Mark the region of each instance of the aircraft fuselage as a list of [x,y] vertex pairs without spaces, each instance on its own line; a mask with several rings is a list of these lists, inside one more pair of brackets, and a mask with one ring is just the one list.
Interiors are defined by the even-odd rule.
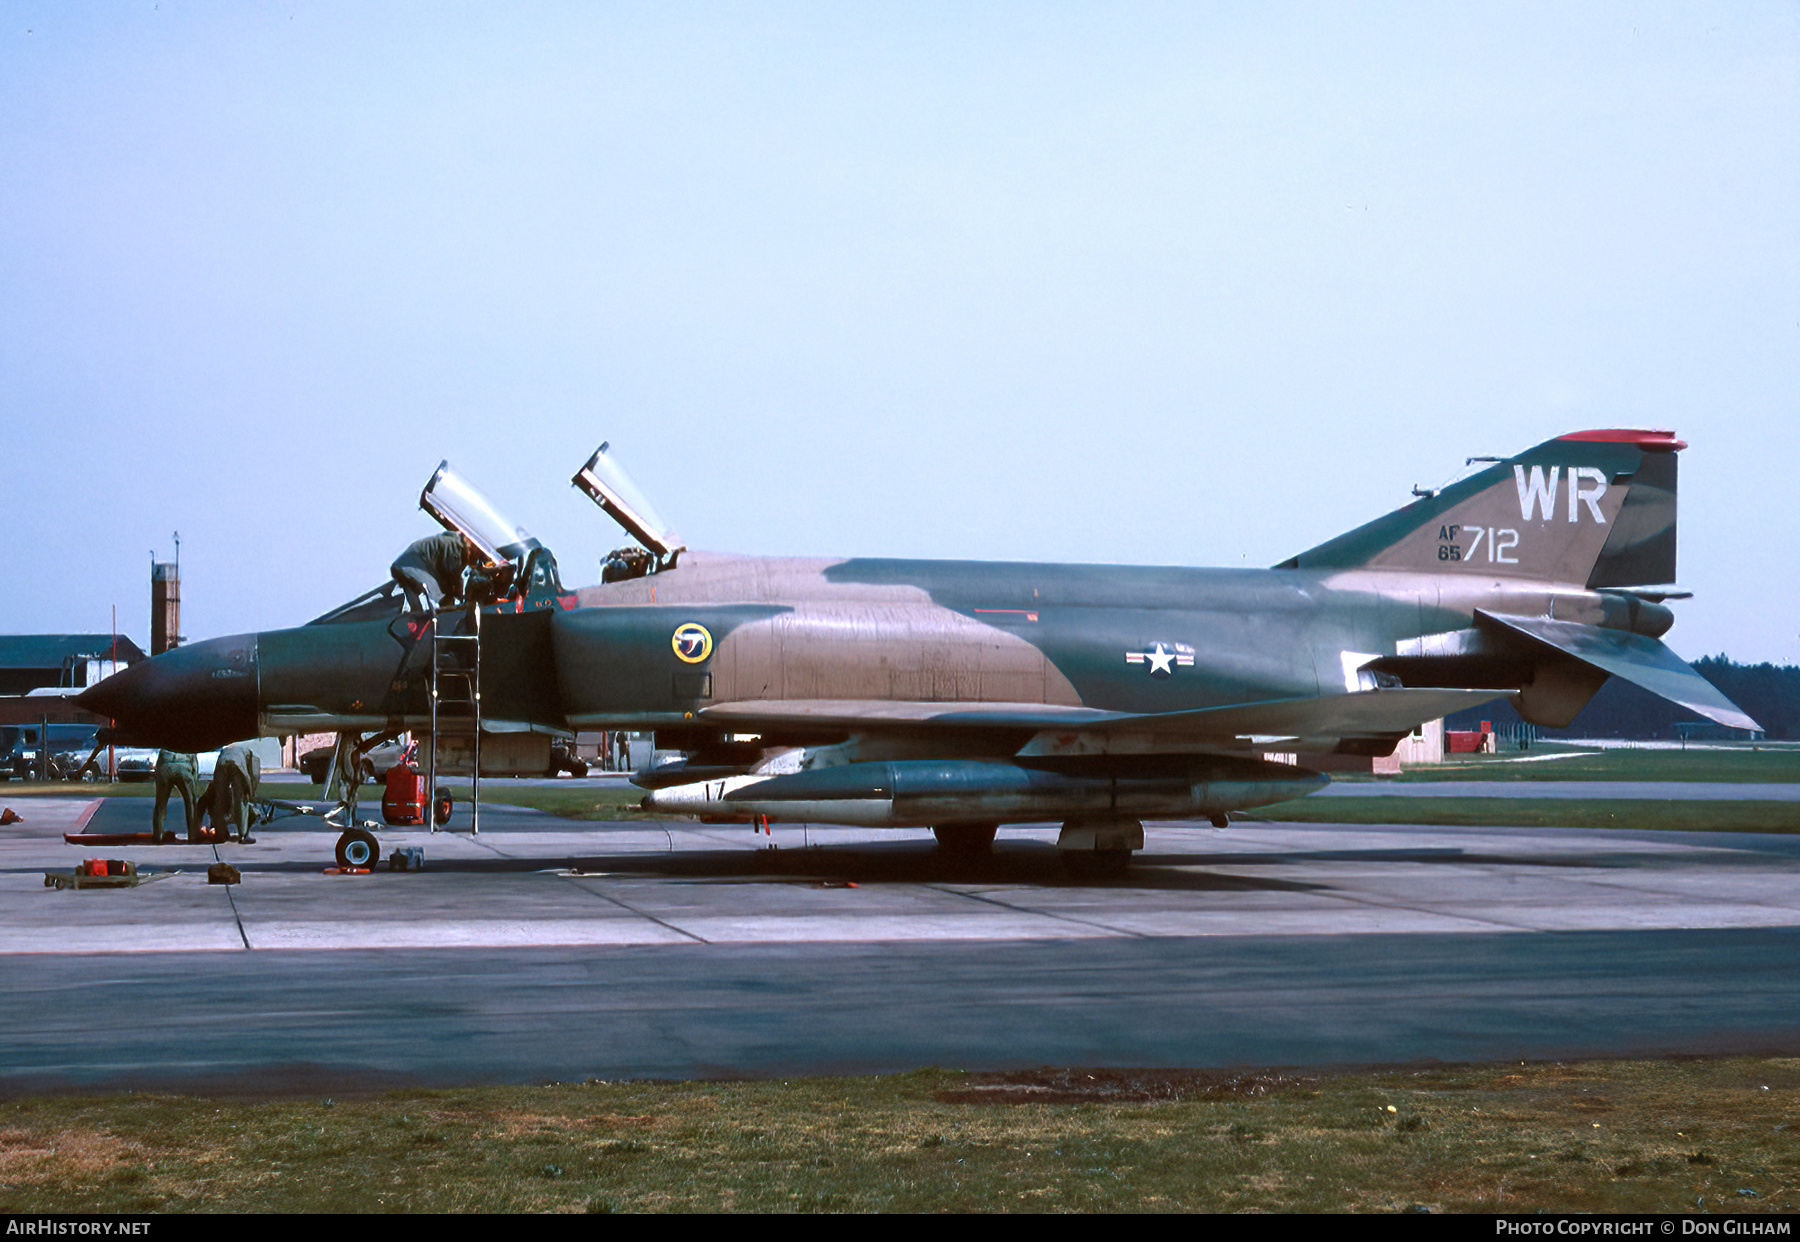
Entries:
[[[1136,713],[1160,713],[1352,691],[1370,684],[1364,665],[1396,656],[1408,639],[1468,629],[1476,610],[1542,616],[1657,635],[1668,627],[1667,609],[1571,585],[1383,570],[1236,570],[1051,564],[732,557],[690,553],[677,568],[647,578],[584,588],[553,611],[489,610],[482,618],[486,716],[554,730],[673,729],[693,725],[713,702],[938,702],[1054,705]],[[428,718],[420,624],[401,614],[390,620],[338,622],[214,639],[182,647],[108,680],[96,706],[119,720],[121,742],[203,749],[251,736],[305,731],[422,728]],[[676,640],[683,626],[704,631],[704,651]]]

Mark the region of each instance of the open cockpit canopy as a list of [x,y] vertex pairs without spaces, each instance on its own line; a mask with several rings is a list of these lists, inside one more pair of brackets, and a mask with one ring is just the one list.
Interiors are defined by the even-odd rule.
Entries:
[[[616,561],[632,570],[616,576],[636,576],[674,567],[684,546],[614,457],[610,456],[608,443],[603,442],[572,480],[573,485],[584,492],[649,551],[640,564],[630,555],[635,549],[622,549],[609,557],[609,570]],[[603,575],[608,580],[614,580],[613,576]]]
[[443,460],[422,492],[419,505],[449,531],[462,535],[476,549],[481,561],[474,567],[477,578],[485,584],[480,594],[491,601],[515,594],[555,595],[561,588],[554,557],[529,531],[506,518],[481,491],[457,473]]
[[442,461],[421,494],[419,505],[449,531],[460,534],[470,541],[487,563],[489,572],[511,567],[516,571],[541,544],[524,527],[513,524],[473,485],[454,472],[447,461]]

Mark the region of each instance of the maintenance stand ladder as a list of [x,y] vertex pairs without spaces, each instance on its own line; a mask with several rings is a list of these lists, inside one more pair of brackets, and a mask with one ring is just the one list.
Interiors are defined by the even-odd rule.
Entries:
[[440,626],[443,612],[434,612],[431,619],[431,674],[429,686],[431,737],[428,761],[428,822],[433,833],[439,830],[436,813],[438,759],[442,724],[458,725],[456,735],[461,736],[465,728],[472,741],[471,833],[479,833],[481,737],[481,701],[480,680],[481,658],[480,627],[481,608],[473,602],[467,607],[472,633],[446,633]]

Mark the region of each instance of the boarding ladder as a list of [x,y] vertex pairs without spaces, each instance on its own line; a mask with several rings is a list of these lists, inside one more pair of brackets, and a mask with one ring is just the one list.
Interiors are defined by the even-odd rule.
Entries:
[[430,624],[430,675],[428,687],[431,735],[428,759],[428,808],[426,816],[432,832],[438,831],[436,811],[438,760],[444,729],[449,728],[454,736],[470,737],[472,755],[471,832],[479,833],[481,738],[481,609],[478,603],[470,603],[467,614],[470,620],[470,633],[449,633],[440,624],[444,615],[441,610],[433,613]]

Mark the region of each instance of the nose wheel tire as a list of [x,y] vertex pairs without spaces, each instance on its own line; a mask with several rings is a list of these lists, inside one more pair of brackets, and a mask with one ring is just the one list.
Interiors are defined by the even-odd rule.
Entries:
[[345,869],[373,869],[380,857],[380,847],[377,839],[371,832],[358,828],[353,828],[340,835],[336,848],[336,857],[339,867]]

